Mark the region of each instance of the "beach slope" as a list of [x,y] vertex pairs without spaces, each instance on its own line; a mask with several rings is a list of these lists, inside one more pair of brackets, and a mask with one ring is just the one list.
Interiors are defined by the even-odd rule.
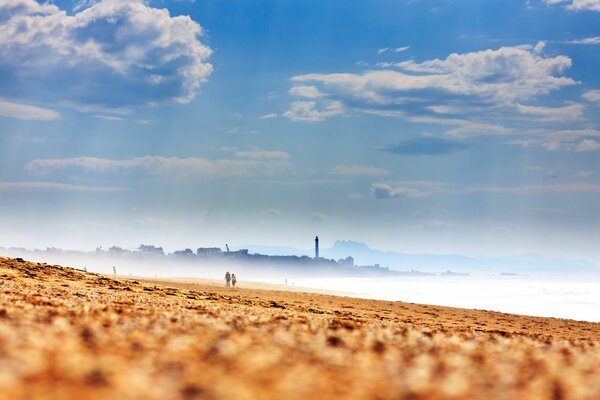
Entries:
[[600,399],[600,324],[548,318],[538,318],[483,311],[359,299],[315,293],[254,288],[241,282],[235,289],[205,283],[147,280],[100,275],[76,269],[0,257],[0,399],[307,399],[311,398],[395,399]]

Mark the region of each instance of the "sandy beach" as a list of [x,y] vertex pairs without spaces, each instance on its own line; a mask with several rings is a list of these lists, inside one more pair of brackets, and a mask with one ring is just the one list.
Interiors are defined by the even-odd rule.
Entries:
[[239,282],[237,289],[227,288],[215,281],[148,280],[100,275],[76,269],[0,257],[0,399],[273,399],[342,398],[365,399],[599,399],[600,391],[600,324],[559,319],[531,317],[484,311],[360,299],[323,293],[308,293],[299,288]]

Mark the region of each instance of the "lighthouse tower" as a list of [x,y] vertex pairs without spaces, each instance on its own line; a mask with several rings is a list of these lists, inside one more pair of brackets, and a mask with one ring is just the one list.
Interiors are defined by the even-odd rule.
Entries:
[[315,238],[315,258],[318,259],[319,257],[319,239],[317,235]]

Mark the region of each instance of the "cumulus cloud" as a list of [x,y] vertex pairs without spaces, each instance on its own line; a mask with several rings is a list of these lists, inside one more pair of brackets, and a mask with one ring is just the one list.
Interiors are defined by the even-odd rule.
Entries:
[[504,103],[530,98],[577,83],[570,78],[558,76],[571,66],[571,58],[564,56],[544,57],[534,51],[534,47],[526,45],[460,54],[451,54],[445,60],[435,59],[419,63],[408,61],[395,64],[401,71],[388,70],[378,71],[369,71],[363,74],[338,73],[330,74],[309,74],[296,76],[291,79],[298,82],[312,82],[322,85],[326,88],[325,92],[332,92],[344,97],[376,104],[394,104],[399,96],[407,93],[434,90],[457,96],[472,96],[485,101]]
[[167,102],[186,103],[193,99],[201,85],[211,75],[212,67],[207,61],[212,50],[197,39],[203,34],[200,25],[187,16],[170,16],[168,10],[152,8],[142,0],[105,0],[86,4],[84,8],[72,15],[49,3],[41,4],[33,0],[11,0],[0,3],[0,64],[3,74],[0,91],[5,96],[25,100],[62,101],[82,106],[91,105],[115,108],[131,105],[145,105]]
[[320,110],[315,101],[296,101],[291,104],[289,109],[282,115],[293,121],[316,122],[321,121],[329,117],[340,115],[344,113],[344,108],[341,102],[337,101],[332,101],[326,102]]
[[364,177],[379,176],[384,176],[392,173],[388,170],[383,168],[379,168],[370,166],[345,166],[341,165],[333,168],[330,173],[335,175],[352,176]]
[[0,99],[0,117],[6,117],[27,120],[43,120],[43,121],[59,119],[59,114],[52,110],[48,109],[25,104],[12,102]]
[[262,158],[255,154],[248,158],[232,159],[222,159],[212,160],[193,157],[187,158],[152,156],[146,156],[120,160],[91,157],[79,157],[60,159],[38,159],[30,161],[26,166],[26,171],[35,175],[43,175],[55,172],[79,170],[84,172],[103,173],[129,173],[154,176],[179,176],[193,178],[209,178],[235,176],[271,175],[282,171],[288,167],[289,163],[286,159],[276,158]]
[[[540,42],[536,46],[526,45],[479,51],[461,54],[451,54],[444,59],[435,59],[418,62],[413,60],[386,65],[395,69],[372,70],[361,73],[314,73],[294,76],[290,79],[298,86],[316,88],[323,103],[328,100],[337,102],[335,116],[349,111],[357,111],[406,119],[416,122],[430,122],[441,115],[446,115],[453,110],[472,110],[476,113],[462,113],[461,118],[445,119],[441,123],[457,126],[449,133],[457,138],[481,134],[506,134],[508,130],[501,126],[484,121],[492,111],[503,110],[504,115],[514,112],[514,105],[578,83],[574,80],[562,75],[572,64],[571,58],[563,55],[547,56],[543,54],[544,43]],[[327,118],[328,114],[318,114],[314,117],[298,118],[298,114],[311,115],[315,110],[315,103],[292,104],[289,114],[299,120],[319,121]],[[572,105],[560,110],[569,116],[576,115],[580,106]],[[544,110],[524,107],[522,111],[540,114]]]
[[568,10],[579,11],[586,11],[584,10],[593,11],[600,11],[600,0],[543,0],[548,4],[552,5],[557,4],[565,4]]
[[420,198],[427,197],[428,193],[415,188],[403,187],[395,187],[389,184],[385,183],[375,183],[371,185],[370,190],[373,196],[378,199],[401,198]]

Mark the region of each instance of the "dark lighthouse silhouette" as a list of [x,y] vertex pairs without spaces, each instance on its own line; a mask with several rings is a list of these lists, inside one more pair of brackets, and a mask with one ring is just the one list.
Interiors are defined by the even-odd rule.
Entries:
[[317,235],[315,238],[315,258],[318,259],[319,257],[319,239]]

